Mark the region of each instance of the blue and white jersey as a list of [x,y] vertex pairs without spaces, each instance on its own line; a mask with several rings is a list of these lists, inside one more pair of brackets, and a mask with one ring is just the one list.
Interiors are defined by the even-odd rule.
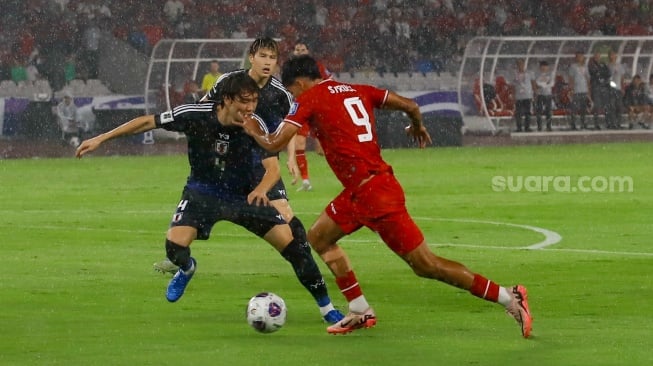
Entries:
[[[181,132],[186,135],[188,143],[188,157],[191,170],[187,182],[187,187],[198,190],[205,193],[218,195],[225,199],[243,200],[260,181],[259,173],[262,159],[276,156],[276,154],[268,153],[238,126],[223,126],[218,119],[217,114],[218,103],[213,102],[196,104],[186,104],[178,106],[171,110],[155,116],[156,127],[171,131]],[[260,117],[256,116],[262,130],[267,132],[267,127]]]

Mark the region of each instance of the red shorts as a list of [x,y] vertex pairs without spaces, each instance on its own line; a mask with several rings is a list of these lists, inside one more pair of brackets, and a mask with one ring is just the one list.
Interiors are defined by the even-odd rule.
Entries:
[[301,136],[308,137],[310,134],[310,126],[307,124],[303,124],[298,131],[297,134]]
[[392,173],[385,173],[376,176],[361,186],[353,189],[345,189],[326,207],[326,213],[347,235],[364,226],[378,233],[389,248],[399,255],[404,255],[416,248],[424,241],[424,236],[410,216],[405,206],[405,198],[403,189]]

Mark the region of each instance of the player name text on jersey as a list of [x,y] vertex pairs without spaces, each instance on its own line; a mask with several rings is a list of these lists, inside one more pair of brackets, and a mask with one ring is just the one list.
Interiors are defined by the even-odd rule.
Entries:
[[345,85],[339,84],[341,85],[329,86],[328,85],[328,90],[329,90],[331,94],[333,94],[345,92],[353,92],[357,91],[351,86],[349,85]]

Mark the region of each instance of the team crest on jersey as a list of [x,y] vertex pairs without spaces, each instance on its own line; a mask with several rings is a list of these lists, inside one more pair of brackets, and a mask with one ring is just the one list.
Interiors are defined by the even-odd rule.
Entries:
[[216,147],[215,151],[220,155],[224,155],[227,154],[229,147],[229,142],[227,141],[218,140],[216,143]]
[[299,106],[300,105],[296,102],[293,102],[290,108],[288,115],[294,115],[296,112]]

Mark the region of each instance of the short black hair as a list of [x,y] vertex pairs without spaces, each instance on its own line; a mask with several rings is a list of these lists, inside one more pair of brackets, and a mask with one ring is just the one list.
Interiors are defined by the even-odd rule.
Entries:
[[265,48],[272,50],[278,54],[279,52],[279,47],[277,41],[270,37],[263,37],[255,39],[251,44],[248,51],[249,55],[255,55],[259,49]]
[[286,87],[293,84],[298,77],[306,77],[313,80],[322,78],[317,62],[309,55],[300,55],[290,59],[283,64],[281,75],[282,78],[282,82]]
[[547,66],[550,64],[546,61],[540,61],[540,66]]
[[238,96],[245,94],[254,94],[258,95],[260,90],[256,81],[249,76],[248,73],[242,72],[237,72],[226,75],[221,81],[221,93],[220,91],[221,98],[220,103],[223,104],[226,98],[234,100],[236,96]]

